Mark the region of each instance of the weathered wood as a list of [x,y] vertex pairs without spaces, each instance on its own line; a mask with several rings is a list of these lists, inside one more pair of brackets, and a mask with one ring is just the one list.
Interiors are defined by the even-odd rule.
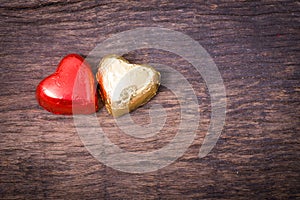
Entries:
[[[0,198],[5,199],[173,199],[199,198],[212,199],[283,199],[300,197],[299,120],[300,109],[299,102],[299,48],[300,44],[299,27],[300,6],[298,1],[222,1],[160,1],[67,1],[2,1],[0,5],[0,44],[1,48],[0,109],[1,132],[0,143]],[[71,52],[87,55],[100,42],[116,33],[135,28],[151,26],[163,27],[185,33],[200,43],[214,59],[224,80],[227,94],[227,110],[226,123],[221,136],[212,152],[202,160],[198,158],[198,152],[209,125],[211,111],[209,94],[204,81],[191,65],[179,57],[167,52],[149,49],[130,52],[124,56],[132,62],[147,63],[154,62],[168,65],[180,72],[190,81],[198,98],[201,117],[195,141],[181,158],[169,166],[154,172],[143,174],[130,174],[115,170],[100,163],[86,150],[77,133],[71,116],[53,115],[39,107],[35,98],[35,89],[39,82],[54,71],[61,58]],[[114,121],[103,108],[97,115],[104,130],[111,134],[111,140],[126,150],[143,152],[160,148],[172,139],[177,128],[179,103],[173,93],[162,86],[158,95],[147,105],[131,114],[135,122],[142,125],[150,122],[147,112],[151,105],[158,104],[165,106],[168,117],[166,125],[160,134],[145,140],[135,139],[124,134],[114,126]]]

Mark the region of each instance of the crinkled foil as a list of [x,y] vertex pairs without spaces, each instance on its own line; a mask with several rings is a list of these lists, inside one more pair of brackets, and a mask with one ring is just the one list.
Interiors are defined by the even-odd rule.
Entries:
[[[127,60],[120,56],[114,55],[108,55],[103,58],[100,62],[98,66],[98,71],[96,77],[100,87],[100,94],[105,105],[109,113],[111,113],[114,117],[118,117],[123,115],[127,113],[148,102],[156,93],[160,84],[160,73],[150,66],[144,65],[130,64]],[[130,99],[126,100],[125,103],[120,103],[120,101],[114,101],[113,98],[114,93],[120,85],[119,85],[121,80],[124,81],[124,76],[131,70],[137,67],[143,67],[139,69],[141,69],[151,73],[152,74],[151,78],[147,82],[147,86],[143,90],[137,91],[130,96]],[[135,86],[134,85],[130,88],[125,88],[129,91],[134,90]],[[135,77],[130,77],[128,78],[132,79]],[[120,92],[128,92],[123,90]]]

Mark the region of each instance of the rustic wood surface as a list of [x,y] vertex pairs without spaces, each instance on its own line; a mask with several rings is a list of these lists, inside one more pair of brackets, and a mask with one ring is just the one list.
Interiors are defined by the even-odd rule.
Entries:
[[[294,0],[286,1],[267,0],[263,1],[126,1],[100,1],[60,0],[42,1],[34,0],[18,1],[2,0],[0,4],[0,44],[1,48],[0,109],[1,132],[0,143],[0,198],[5,199],[188,199],[293,199],[300,198],[300,147],[299,143],[300,119],[299,51],[300,43],[300,3]],[[35,98],[35,89],[39,82],[54,71],[61,58],[69,53],[77,53],[86,55],[99,43],[116,33],[135,28],[148,26],[161,27],[185,33],[202,45],[212,57],[217,65],[223,78],[227,94],[227,110],[226,123],[221,136],[213,150],[204,159],[197,158],[199,149],[208,128],[211,111],[209,94],[204,81],[187,62],[173,54],[152,49],[137,50],[124,55],[129,61],[146,63],[153,62],[162,63],[170,66],[182,73],[193,86],[199,101],[201,119],[195,140],[183,156],[170,165],[157,171],[143,174],[132,174],[118,171],[101,163],[88,152],[76,132],[72,116],[63,116],[51,114],[39,107]],[[177,127],[179,106],[174,94],[165,87],[161,87],[158,95],[148,104],[131,114],[137,124],[144,125],[150,122],[148,111],[151,105],[158,103],[164,106],[168,115],[167,122],[161,133],[145,140],[133,138],[124,134],[114,126],[114,122],[104,108],[97,114],[100,122],[114,143],[129,151],[149,151],[163,147],[173,137]]]

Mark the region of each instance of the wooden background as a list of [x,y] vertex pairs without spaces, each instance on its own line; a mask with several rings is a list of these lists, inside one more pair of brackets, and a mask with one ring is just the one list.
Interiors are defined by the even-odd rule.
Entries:
[[[185,199],[189,198],[214,199],[300,199],[299,121],[300,107],[299,63],[300,29],[300,3],[296,1],[277,1],[273,0],[257,1],[123,1],[82,1],[78,0],[24,1],[2,0],[0,4],[0,44],[1,48],[0,109],[1,132],[0,141],[0,198],[5,199]],[[197,158],[200,146],[206,133],[210,119],[210,98],[204,81],[186,61],[171,53],[152,49],[147,49],[130,52],[124,56],[131,61],[144,63],[155,62],[168,65],[181,72],[194,87],[198,99],[201,119],[195,140],[183,156],[169,166],[154,172],[142,174],[133,174],[117,171],[102,164],[91,155],[84,146],[77,133],[71,116],[54,115],[42,109],[37,103],[35,97],[36,86],[44,78],[54,72],[60,59],[69,53],[77,53],[86,55],[100,42],[117,33],[139,27],[162,27],[179,31],[190,36],[205,48],[215,61],[224,80],[227,94],[227,110],[226,123],[222,134],[215,147],[208,156],[202,159]],[[103,108],[97,115],[101,124],[114,143],[129,151],[149,151],[161,148],[173,138],[177,128],[179,104],[174,95],[168,88],[161,87],[158,95],[148,104],[131,114],[137,124],[144,125],[151,122],[148,113],[150,106],[158,103],[165,107],[168,116],[166,125],[158,135],[144,140],[133,138],[122,133],[114,124],[113,120]]]

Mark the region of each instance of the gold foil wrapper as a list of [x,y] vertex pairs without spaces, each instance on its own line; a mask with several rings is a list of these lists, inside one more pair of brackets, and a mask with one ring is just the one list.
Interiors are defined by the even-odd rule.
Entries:
[[103,58],[100,62],[98,66],[98,70],[96,76],[98,82],[100,87],[100,94],[105,105],[109,113],[111,113],[114,117],[118,117],[130,112],[138,107],[143,105],[149,101],[156,93],[160,84],[160,73],[152,67],[148,65],[131,64],[127,60],[120,56],[114,55],[108,55]]

